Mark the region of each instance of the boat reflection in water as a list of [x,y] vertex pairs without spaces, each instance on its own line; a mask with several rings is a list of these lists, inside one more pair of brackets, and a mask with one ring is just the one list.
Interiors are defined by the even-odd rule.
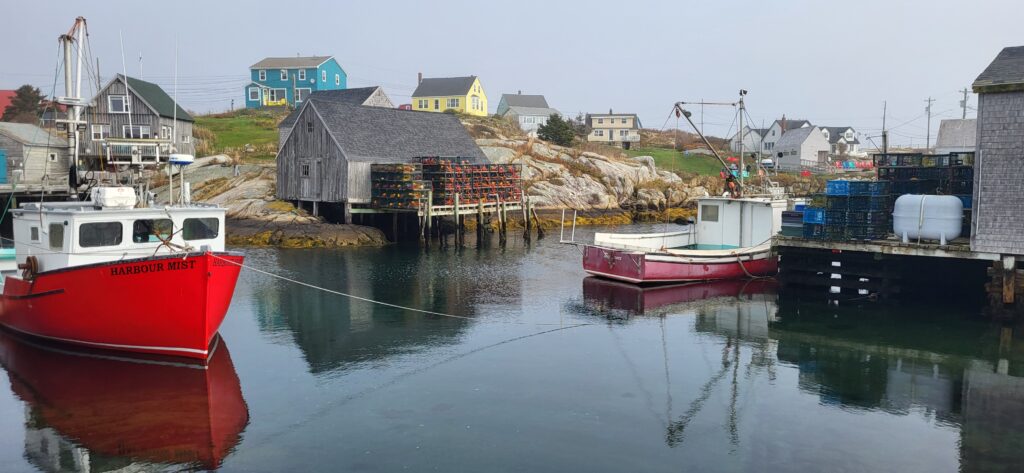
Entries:
[[718,298],[727,298],[750,299],[756,296],[770,295],[775,293],[778,284],[772,279],[744,280],[727,280],[660,286],[640,286],[591,276],[583,279],[583,297],[587,307],[598,312],[624,312],[628,315],[658,315],[672,310],[687,303]]
[[212,356],[204,363],[192,363],[166,359],[127,357],[107,352],[87,352],[24,338],[0,330],[0,363],[9,375],[12,391],[26,404],[25,439],[26,458],[42,471],[138,471],[167,468],[172,465],[177,469],[216,469],[239,442],[241,433],[248,423],[248,411],[228,349],[222,339],[214,339]]

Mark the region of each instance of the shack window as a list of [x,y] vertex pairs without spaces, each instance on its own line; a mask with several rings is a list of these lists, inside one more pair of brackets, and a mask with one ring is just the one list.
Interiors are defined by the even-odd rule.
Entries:
[[216,238],[219,232],[219,220],[216,218],[189,218],[184,220],[183,227],[183,238],[186,240],[204,240]]
[[110,95],[108,98],[108,107],[109,113],[130,113],[130,108],[127,96],[123,95]]
[[157,242],[170,238],[173,233],[173,222],[169,219],[143,219],[139,220],[135,220],[133,224],[133,234],[132,241],[135,243],[142,243]]
[[308,133],[312,133],[314,130],[313,122],[311,121],[307,121],[307,131]]
[[122,240],[122,224],[119,222],[96,222],[82,224],[79,228],[79,246],[87,247],[115,246],[120,244]]
[[33,241],[39,241],[39,228],[34,226],[30,228],[30,239]]
[[719,206],[715,205],[701,205],[701,221],[706,222],[719,222]]
[[51,223],[49,226],[49,244],[51,250],[63,250],[64,234],[64,228],[63,223]]
[[310,174],[310,164],[306,163],[304,163],[300,165],[300,175],[303,177],[308,177]]

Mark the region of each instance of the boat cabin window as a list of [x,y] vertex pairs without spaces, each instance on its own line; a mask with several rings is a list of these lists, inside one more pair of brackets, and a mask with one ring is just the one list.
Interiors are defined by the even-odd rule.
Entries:
[[134,221],[132,241],[135,243],[143,243],[158,242],[170,238],[173,233],[173,222],[169,219],[141,219]]
[[86,247],[115,246],[121,244],[123,231],[121,222],[95,222],[93,223],[84,223],[79,228],[79,246]]
[[30,228],[30,239],[33,241],[39,241],[39,228],[34,226]]
[[701,221],[706,222],[719,222],[719,206],[715,205],[708,205],[704,204],[706,205],[701,205]]
[[49,226],[49,244],[51,250],[63,250],[64,234],[64,227],[63,223],[51,223]]
[[206,240],[216,238],[219,233],[219,220],[216,218],[185,218],[183,226],[183,238],[186,240]]

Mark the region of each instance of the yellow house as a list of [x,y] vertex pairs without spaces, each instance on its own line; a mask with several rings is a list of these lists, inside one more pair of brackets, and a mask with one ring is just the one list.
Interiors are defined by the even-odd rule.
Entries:
[[420,111],[443,112],[447,110],[453,110],[471,115],[484,116],[488,115],[488,107],[487,98],[477,76],[442,78],[423,78],[420,74],[418,86],[412,95],[412,109]]

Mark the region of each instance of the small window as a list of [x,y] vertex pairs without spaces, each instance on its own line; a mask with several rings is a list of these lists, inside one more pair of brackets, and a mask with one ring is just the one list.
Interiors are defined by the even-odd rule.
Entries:
[[598,118],[597,121],[598,124],[603,124],[604,122],[605,121],[601,118]]
[[109,113],[130,113],[130,108],[129,103],[126,95],[109,95],[108,98],[108,103]]
[[109,138],[110,132],[110,125],[101,124],[97,125],[91,125],[91,132],[93,140],[104,140]]
[[187,135],[182,135],[181,139],[182,143],[186,143],[186,144],[191,142],[191,135],[189,135],[185,134]]
[[150,126],[128,125],[123,125],[123,137],[129,139],[148,139],[152,138],[151,130]]
[[300,175],[303,177],[308,177],[310,173],[310,164],[305,163],[300,165]]
[[427,109],[429,106],[429,101],[425,99],[419,99],[418,102],[418,108],[421,109]]
[[308,133],[312,133],[314,129],[313,122],[311,121],[307,121],[307,131]]
[[307,80],[306,79],[306,70],[304,69],[300,69],[298,72],[298,80],[303,81]]
[[62,250],[64,242],[64,225],[61,223],[51,223],[49,226],[49,245],[51,250]]
[[132,241],[135,243],[143,243],[158,242],[170,238],[173,234],[173,222],[169,219],[145,219],[141,220],[136,220],[133,224],[133,232]]
[[340,74],[335,74],[335,84],[336,86],[340,86]]
[[440,101],[439,99],[435,99],[434,102],[434,108],[435,110],[439,110],[440,108]]
[[327,80],[327,71],[322,71],[322,82],[326,82]]
[[627,124],[627,120],[626,118],[622,118],[621,121],[622,124]]
[[219,233],[219,220],[216,218],[186,218],[183,223],[183,238],[186,240],[206,240],[216,238]]
[[477,96],[473,96],[472,99],[472,105],[473,109],[478,110],[482,109],[481,108],[481,102],[479,97]]
[[706,222],[719,222],[719,206],[715,205],[701,205],[701,221]]
[[288,74],[287,70],[283,69],[280,72],[280,80],[285,81],[288,79]]
[[172,132],[171,127],[165,126],[161,126],[161,130],[160,135],[161,139],[170,139],[171,134]]
[[33,241],[39,241],[40,237],[39,236],[39,228],[37,227],[31,227],[30,230],[30,239]]
[[79,228],[79,245],[86,248],[91,247],[114,246],[120,245],[122,240],[122,224],[119,222],[97,222],[82,224]]
[[258,87],[252,87],[248,89],[249,101],[259,101],[260,99],[260,91]]
[[457,98],[451,98],[447,99],[447,107],[450,108],[455,108],[459,107],[459,99]]
[[595,137],[596,136],[604,136],[603,134],[603,130],[594,130]]
[[259,70],[258,73],[258,80],[261,81],[266,81],[267,77],[267,71],[265,70]]
[[57,160],[57,154],[55,153],[49,153],[48,156],[50,162],[56,162]]

